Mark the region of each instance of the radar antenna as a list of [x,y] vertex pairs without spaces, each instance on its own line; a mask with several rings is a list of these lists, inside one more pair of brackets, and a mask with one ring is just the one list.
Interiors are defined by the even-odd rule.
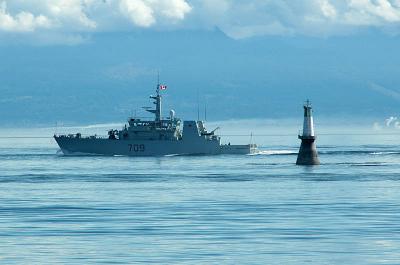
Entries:
[[155,101],[152,103],[156,105],[155,109],[153,109],[150,107],[144,107],[145,110],[151,113],[155,114],[155,122],[158,124],[160,124],[161,120],[162,106],[162,97],[160,93],[160,89],[161,90],[167,89],[165,85],[161,85],[159,79],[159,70],[157,73],[157,78],[156,95],[154,96],[152,95],[149,97]]

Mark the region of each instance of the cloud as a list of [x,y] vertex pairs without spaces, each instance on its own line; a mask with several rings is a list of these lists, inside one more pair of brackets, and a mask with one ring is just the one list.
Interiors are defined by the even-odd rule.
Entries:
[[322,13],[325,17],[333,19],[336,18],[337,12],[334,6],[327,0],[322,0],[324,1],[320,1],[320,8],[322,12]]
[[370,83],[369,86],[370,89],[381,94],[391,98],[395,100],[400,101],[400,92],[396,91],[397,90],[390,89],[374,83]]
[[52,24],[49,19],[45,16],[41,15],[35,16],[32,13],[23,11],[18,13],[14,16],[13,16],[7,12],[7,3],[3,1],[0,4],[0,30],[11,32],[31,32],[39,28],[51,28]]
[[378,131],[382,130],[382,126],[377,122],[374,122],[372,127],[374,131]]
[[120,3],[120,9],[123,14],[127,17],[136,25],[143,27],[148,27],[152,25],[156,22],[153,9],[143,1],[136,1],[122,0]]
[[52,18],[57,21],[60,27],[73,27],[79,29],[96,29],[96,22],[90,19],[87,14],[87,10],[94,5],[95,1],[93,0],[42,0],[45,9]]
[[360,28],[367,27],[378,27],[383,29],[396,25],[400,25],[400,0],[295,0],[268,1],[262,0],[240,1],[232,1],[222,0],[217,2],[210,0],[202,0],[193,5],[193,12],[198,15],[200,23],[207,25],[217,26],[230,36],[234,38],[244,38],[263,35],[306,35],[319,36],[347,34]]
[[399,122],[397,117],[394,117],[392,116],[386,119],[385,120],[386,127],[394,128],[396,129],[400,129],[400,122]]
[[[90,19],[87,14],[86,7],[94,7],[94,3],[98,0],[40,0],[36,1],[24,0],[3,0],[0,4],[0,32],[9,33],[18,33],[22,34],[29,33],[38,33],[38,35],[43,35],[43,32],[56,35],[59,39],[60,32],[65,33],[66,39],[70,39],[71,33],[83,32],[84,31],[96,29],[96,22]],[[47,39],[55,39],[48,35]],[[39,40],[44,38],[35,38]]]
[[386,119],[385,120],[386,127],[390,127],[393,122],[397,120],[397,117],[394,117],[392,116]]
[[0,12],[0,31],[16,32],[29,31],[38,31],[52,27],[54,31],[69,32],[111,31],[117,31],[121,29],[140,27],[146,28],[156,26],[176,25],[185,20],[192,8],[186,0],[11,0],[3,0]]
[[372,27],[384,30],[400,31],[400,0],[282,0],[278,1],[264,0],[233,1],[229,0],[3,0],[0,12],[0,32],[45,32],[49,34],[61,33],[78,34],[82,32],[92,32],[129,30],[137,28],[176,29],[212,29],[216,27],[220,29],[229,36],[236,39],[267,35],[299,35],[326,36],[346,34],[368,27]]
[[349,4],[349,10],[344,13],[344,17],[346,22],[350,24],[359,25],[379,25],[387,23],[398,23],[400,20],[400,5],[398,0],[378,0],[374,1],[364,0],[350,0],[348,6]]
[[191,11],[190,5],[184,0],[121,0],[119,4],[119,8],[122,14],[123,14],[135,25],[141,27],[149,27],[157,23],[166,19],[170,22],[173,23],[184,19],[187,14]]
[[386,128],[387,129],[400,129],[400,122],[398,118],[399,117],[391,116],[387,118],[383,122],[385,126],[383,127],[381,126],[379,122],[374,122],[373,125],[373,130],[378,131],[382,130]]

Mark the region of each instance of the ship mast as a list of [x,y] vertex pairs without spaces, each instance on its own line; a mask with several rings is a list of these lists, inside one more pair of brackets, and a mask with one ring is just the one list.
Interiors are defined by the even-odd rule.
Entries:
[[153,102],[156,106],[156,108],[154,109],[147,109],[146,107],[146,111],[150,112],[155,114],[155,120],[156,124],[160,124],[161,120],[162,106],[160,90],[159,74],[156,88],[156,96],[151,96],[149,97],[155,101]]
[[156,92],[156,96],[152,98],[155,99],[154,105],[155,103],[156,107],[156,111],[155,113],[156,119],[156,121],[159,122],[161,121],[161,111],[162,113],[161,106],[162,105],[161,102],[160,85],[160,84],[158,81]]

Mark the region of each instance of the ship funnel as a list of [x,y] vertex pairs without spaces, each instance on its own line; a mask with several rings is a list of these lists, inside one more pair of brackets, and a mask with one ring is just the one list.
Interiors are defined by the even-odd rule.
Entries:
[[296,163],[298,165],[319,165],[320,163],[317,152],[315,142],[316,136],[315,138],[314,126],[313,121],[312,108],[311,104],[309,100],[303,106],[304,110],[304,114],[303,131],[302,135],[299,135],[298,138],[301,139],[301,144]]
[[170,118],[172,121],[175,117],[175,112],[172,108],[170,111]]

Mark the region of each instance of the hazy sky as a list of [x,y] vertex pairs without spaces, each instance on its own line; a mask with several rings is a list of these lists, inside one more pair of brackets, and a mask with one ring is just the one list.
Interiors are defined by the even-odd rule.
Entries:
[[235,0],[0,0],[0,121],[6,124],[21,123],[51,123],[61,120],[86,123],[108,121],[119,121],[148,103],[147,97],[154,88],[156,71],[160,69],[162,79],[169,87],[165,96],[167,108],[175,108],[179,117],[197,118],[197,93],[202,106],[207,104],[209,119],[264,118],[297,117],[301,111],[301,104],[307,98],[313,100],[317,115],[333,117],[377,117],[383,120],[391,116],[396,117],[400,98],[400,53],[400,0]]

